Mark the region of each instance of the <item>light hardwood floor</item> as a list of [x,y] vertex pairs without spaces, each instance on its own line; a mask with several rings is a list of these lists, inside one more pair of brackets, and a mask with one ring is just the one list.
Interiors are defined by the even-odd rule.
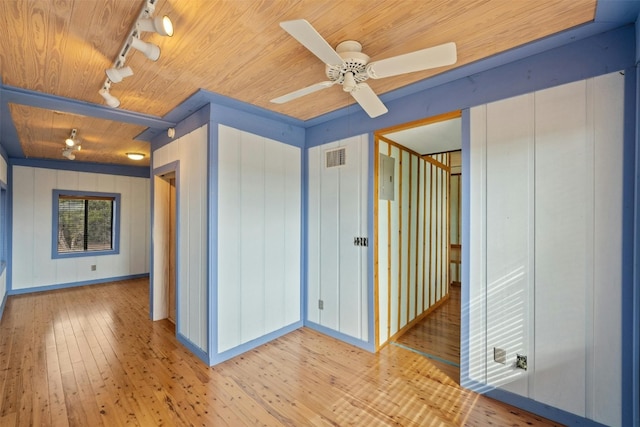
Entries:
[[396,340],[397,344],[414,350],[430,358],[432,363],[440,370],[456,382],[460,382],[460,317],[461,290],[460,286],[450,286],[449,297],[444,303]]
[[148,314],[148,280],[144,279],[9,297],[0,326],[0,426],[116,426],[120,425],[163,426],[201,425],[205,426],[276,425],[364,425],[440,426],[445,425],[554,425],[538,417],[462,389],[426,358],[397,346],[388,345],[375,355],[304,328],[212,368],[207,366],[191,354],[175,340],[172,324],[167,321],[150,322]]

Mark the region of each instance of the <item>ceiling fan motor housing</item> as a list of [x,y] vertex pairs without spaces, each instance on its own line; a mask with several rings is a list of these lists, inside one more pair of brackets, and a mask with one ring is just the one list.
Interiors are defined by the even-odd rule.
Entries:
[[366,67],[369,61],[369,56],[361,52],[361,44],[355,41],[345,41],[336,46],[336,51],[344,61],[341,65],[326,65],[326,74],[329,80],[336,83],[343,84],[345,80],[345,75],[350,72],[352,74],[356,84],[363,82],[369,78]]

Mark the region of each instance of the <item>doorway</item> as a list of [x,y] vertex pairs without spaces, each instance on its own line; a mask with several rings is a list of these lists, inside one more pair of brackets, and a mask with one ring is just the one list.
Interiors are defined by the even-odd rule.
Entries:
[[460,155],[462,132],[461,111],[450,113],[375,132],[376,167],[375,178],[377,201],[374,205],[375,243],[374,251],[376,322],[376,348],[389,344],[400,346],[429,357],[439,369],[459,383],[460,345],[460,255],[461,251],[459,225]]
[[167,319],[175,325],[177,320],[177,270],[176,266],[177,254],[178,195],[177,190],[177,171],[174,169],[166,171],[157,171],[154,175],[154,188],[153,259],[154,265],[153,269],[152,298],[152,314],[153,320]]

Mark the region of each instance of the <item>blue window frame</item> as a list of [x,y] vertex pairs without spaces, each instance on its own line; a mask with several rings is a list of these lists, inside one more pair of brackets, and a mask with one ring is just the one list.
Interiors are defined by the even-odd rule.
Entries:
[[52,258],[63,258],[118,254],[119,250],[120,193],[89,192],[65,190],[53,190],[52,207]]

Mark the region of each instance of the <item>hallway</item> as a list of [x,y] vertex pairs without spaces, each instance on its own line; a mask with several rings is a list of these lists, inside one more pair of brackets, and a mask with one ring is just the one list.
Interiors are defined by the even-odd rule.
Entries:
[[440,306],[416,325],[404,334],[393,344],[410,350],[429,358],[431,363],[449,377],[459,384],[460,378],[460,301],[461,286],[451,285],[449,298]]

